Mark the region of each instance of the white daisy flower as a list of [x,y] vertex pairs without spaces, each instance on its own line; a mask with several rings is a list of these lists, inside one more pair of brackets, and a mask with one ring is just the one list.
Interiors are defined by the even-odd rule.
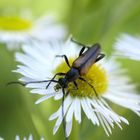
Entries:
[[[71,90],[76,87],[71,82],[65,90],[65,92],[70,91],[68,95],[65,96],[64,105],[63,115],[65,116],[66,128],[66,135],[67,137],[71,134],[73,118],[80,124],[82,120],[81,112],[83,110],[88,119],[95,125],[103,127],[107,135],[112,134],[111,128],[114,128],[115,124],[119,126],[122,130],[121,123],[122,122],[126,123],[124,124],[129,124],[127,120],[123,117],[119,115],[114,111],[111,108],[106,101],[111,101],[111,102],[131,110],[135,113],[140,116],[140,96],[136,94],[135,90],[135,86],[131,83],[129,77],[125,73],[125,72],[116,61],[110,58],[109,60],[105,59],[101,60],[94,64],[83,78],[85,78],[90,84],[94,86],[99,97],[97,98],[94,91],[89,85],[82,81],[78,79],[76,81],[78,85],[78,90]],[[43,94],[43,97],[36,102],[37,104],[52,97],[56,100],[61,99],[63,96],[62,89],[56,91],[58,84],[52,82],[48,88],[46,89],[47,82],[29,83],[32,82],[41,81],[50,79],[57,73],[62,72],[66,73],[69,69],[69,68],[63,58],[56,57],[56,55],[62,55],[64,54],[68,57],[70,64],[78,57],[80,49],[75,43],[69,41],[65,43],[55,42],[48,44],[39,44],[37,43],[24,45],[23,48],[24,54],[20,53],[16,53],[16,60],[22,64],[14,71],[23,75],[20,81],[24,82],[26,87],[31,88],[31,93]],[[54,135],[60,126],[63,120],[62,111],[62,104],[57,112],[52,115],[49,119],[52,120],[57,119],[53,132]]]
[[140,38],[136,37],[126,34],[122,34],[117,40],[114,46],[115,50],[115,54],[114,55],[116,56],[128,58],[133,60],[137,60],[140,61]]
[[2,43],[6,43],[7,47],[10,49],[16,48],[20,46],[20,44],[31,40],[28,39],[35,39],[41,41],[47,41],[51,39],[62,39],[65,37],[66,33],[66,28],[63,26],[56,23],[54,16],[43,16],[36,20],[33,20],[20,17],[0,17],[0,42]]
[[[16,135],[15,140],[30,140],[34,140],[32,135],[30,134],[28,138],[24,137],[25,138],[21,139],[19,135]],[[43,137],[39,139],[41,140],[46,140],[43,138]]]
[[0,140],[4,140],[1,136],[0,139]]

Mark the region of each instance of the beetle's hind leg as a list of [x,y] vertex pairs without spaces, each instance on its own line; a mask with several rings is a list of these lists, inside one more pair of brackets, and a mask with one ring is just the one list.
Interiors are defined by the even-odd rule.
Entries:
[[73,83],[75,87],[74,91],[75,90],[78,90],[78,85],[75,80]]
[[87,80],[81,77],[78,78],[82,81],[83,81],[89,85],[93,90],[97,98],[98,98],[98,94],[94,86],[90,84]]
[[95,62],[97,62],[105,57],[105,54],[100,53],[96,59]]
[[72,68],[71,67],[69,61],[66,55],[56,55],[56,57],[64,57],[66,64],[67,62],[68,67]]

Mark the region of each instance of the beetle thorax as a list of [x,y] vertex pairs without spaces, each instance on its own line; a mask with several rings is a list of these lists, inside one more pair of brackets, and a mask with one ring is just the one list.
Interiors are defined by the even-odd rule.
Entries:
[[78,69],[72,67],[66,74],[65,78],[66,78],[68,82],[70,82],[74,81],[80,77]]

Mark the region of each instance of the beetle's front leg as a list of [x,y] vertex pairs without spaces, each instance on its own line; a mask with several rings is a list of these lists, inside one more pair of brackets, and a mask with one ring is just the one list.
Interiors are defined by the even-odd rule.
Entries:
[[46,88],[47,89],[51,83],[52,82],[54,82],[52,81],[56,78],[55,77],[59,75],[60,76],[62,76],[66,74],[61,72],[60,73],[56,73],[47,85]]

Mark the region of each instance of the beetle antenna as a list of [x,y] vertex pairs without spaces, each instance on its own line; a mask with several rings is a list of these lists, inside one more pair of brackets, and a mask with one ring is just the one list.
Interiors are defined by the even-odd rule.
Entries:
[[63,129],[65,137],[66,140],[68,140],[68,137],[66,135],[66,123],[64,113],[64,103],[65,91],[63,87],[62,89],[63,94],[62,101],[62,113],[63,125]]
[[12,81],[14,82],[10,82],[5,85],[8,86],[14,84],[18,84],[22,86],[26,86],[26,83],[19,82],[17,81]]
[[18,84],[22,86],[25,86],[32,83],[38,83],[51,82],[49,81],[57,83],[59,82],[55,80],[43,80],[41,81],[34,81],[22,83],[23,82],[16,81],[10,82],[5,85],[8,86],[14,84]]
[[87,46],[77,41],[71,37],[70,40],[74,43],[80,46],[82,46],[86,48]]

